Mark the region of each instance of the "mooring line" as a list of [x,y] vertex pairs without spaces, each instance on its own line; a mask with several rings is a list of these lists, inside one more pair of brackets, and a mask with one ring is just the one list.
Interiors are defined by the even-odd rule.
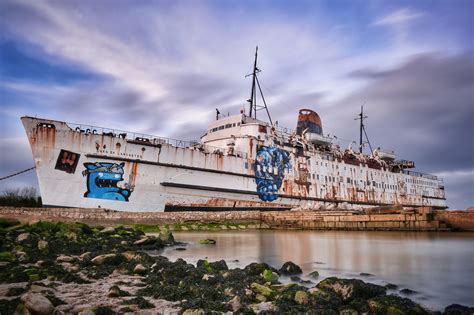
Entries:
[[0,178],[0,180],[4,180],[18,175],[29,171],[35,169],[35,166],[32,167],[13,174],[3,177]]

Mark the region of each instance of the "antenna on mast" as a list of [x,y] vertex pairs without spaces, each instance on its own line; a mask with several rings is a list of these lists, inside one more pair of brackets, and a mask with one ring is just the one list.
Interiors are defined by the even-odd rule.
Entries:
[[[258,46],[256,46],[255,57],[253,69],[252,73],[245,76],[246,77],[252,76],[252,82],[251,93],[250,98],[246,101],[249,102],[249,117],[253,116],[256,120],[257,110],[265,109],[266,111],[271,125],[273,125],[271,117],[260,85],[257,74],[261,72],[261,71],[257,66],[258,50]],[[260,93],[264,105],[257,105],[257,86]]]
[[367,142],[365,142],[369,144],[370,151],[373,152],[371,145],[366,132],[364,123],[364,119],[368,118],[368,116],[364,116],[363,107],[363,105],[362,104],[360,115],[359,113],[358,118],[354,118],[354,120],[360,120],[360,131],[359,152],[362,153],[364,141],[363,143],[363,134],[365,135]]

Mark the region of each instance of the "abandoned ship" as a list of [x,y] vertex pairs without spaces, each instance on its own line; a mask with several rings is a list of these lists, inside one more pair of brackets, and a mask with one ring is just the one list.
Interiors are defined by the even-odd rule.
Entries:
[[[442,178],[412,171],[415,162],[398,159],[393,151],[370,148],[370,153],[363,153],[363,111],[360,115],[360,140],[358,148],[342,148],[334,143],[334,138],[324,135],[321,120],[317,113],[309,109],[300,110],[295,131],[273,125],[258,79],[257,56],[256,51],[253,69],[249,111],[223,117],[216,116],[216,120],[210,123],[200,142],[188,142],[136,133],[25,116],[21,118],[27,134],[34,158],[43,204],[47,206],[64,207],[103,208],[124,211],[193,211],[249,210],[287,210],[297,207],[307,209],[349,209],[397,204],[406,207],[428,206],[440,209],[447,208]],[[256,119],[257,110],[266,110],[270,122]],[[259,91],[264,105],[257,105],[257,91]]]

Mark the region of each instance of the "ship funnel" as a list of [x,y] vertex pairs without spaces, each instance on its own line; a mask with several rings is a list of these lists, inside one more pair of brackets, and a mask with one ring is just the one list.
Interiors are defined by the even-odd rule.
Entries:
[[315,112],[309,109],[301,109],[299,112],[296,133],[301,136],[303,132],[308,133],[312,133],[322,135],[322,124],[319,115]]

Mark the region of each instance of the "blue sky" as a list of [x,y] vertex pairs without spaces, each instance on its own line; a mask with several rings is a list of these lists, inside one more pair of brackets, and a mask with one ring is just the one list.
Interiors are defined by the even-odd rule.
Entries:
[[[19,117],[24,114],[187,139],[198,139],[213,118],[216,106],[223,112],[237,113],[244,105],[249,93],[249,81],[243,77],[251,70],[254,47],[259,44],[261,80],[273,118],[282,125],[294,127],[298,108],[311,107],[321,115],[325,131],[348,140],[357,138],[357,125],[353,119],[364,102],[368,113],[367,127],[372,143],[398,151],[400,158],[414,159],[419,171],[442,175],[445,179],[449,205],[453,208],[474,207],[474,106],[473,15],[474,1],[144,1],[18,1],[0,0],[0,102],[1,106],[0,137],[0,177],[34,165]],[[27,185],[37,185],[34,173],[28,173],[0,183],[0,190]]]

